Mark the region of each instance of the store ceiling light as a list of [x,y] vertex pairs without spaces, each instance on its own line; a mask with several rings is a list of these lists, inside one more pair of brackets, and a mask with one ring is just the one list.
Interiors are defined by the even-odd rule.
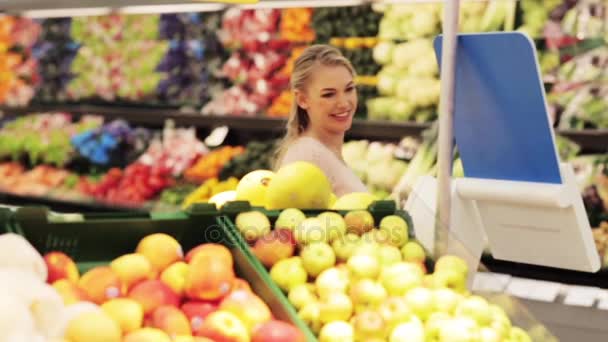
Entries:
[[227,6],[221,3],[201,2],[203,3],[174,4],[168,5],[156,5],[134,6],[128,6],[120,8],[118,12],[126,14],[148,14],[171,13],[198,12],[203,12],[218,11],[223,9]]
[[70,17],[93,16],[97,16],[106,15],[112,12],[111,8],[107,7],[92,7],[88,8],[70,8],[52,9],[30,10],[25,11],[21,13],[24,17],[35,18],[55,18]]

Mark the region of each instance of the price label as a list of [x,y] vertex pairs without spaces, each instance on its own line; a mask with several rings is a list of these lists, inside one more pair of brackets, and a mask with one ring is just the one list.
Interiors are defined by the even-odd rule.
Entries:
[[596,300],[600,298],[601,290],[600,288],[581,286],[571,286],[567,288],[564,304],[568,305],[577,306],[590,307],[594,304]]
[[207,146],[213,147],[220,146],[223,142],[228,134],[229,130],[228,126],[221,126],[215,128],[204,141]]
[[519,278],[512,278],[507,287],[506,292],[517,297],[546,302],[554,302],[559,294],[562,285],[558,283]]
[[473,282],[473,290],[483,292],[504,292],[504,290],[510,281],[512,277],[510,275],[488,272],[479,272],[475,274]]

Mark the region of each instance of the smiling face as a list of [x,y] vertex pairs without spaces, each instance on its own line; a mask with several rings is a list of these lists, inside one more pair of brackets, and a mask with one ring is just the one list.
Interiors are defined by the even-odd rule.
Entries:
[[351,126],[353,117],[357,107],[357,93],[353,76],[350,71],[346,67],[339,65],[335,66],[327,65],[317,65],[306,85],[305,89],[296,92],[296,98],[298,105],[307,111],[310,122],[309,129],[318,132],[325,132],[341,134],[345,133]]

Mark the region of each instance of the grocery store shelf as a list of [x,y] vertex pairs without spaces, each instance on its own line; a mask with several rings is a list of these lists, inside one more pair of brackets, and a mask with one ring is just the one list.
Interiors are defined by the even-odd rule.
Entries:
[[113,206],[91,201],[79,200],[81,201],[63,199],[52,197],[39,196],[15,194],[13,193],[0,191],[0,203],[9,204],[12,206],[45,206],[56,212],[69,213],[92,213],[115,212],[139,212],[143,213],[147,210],[138,208],[130,208],[118,206]]
[[[225,125],[234,131],[274,135],[279,135],[284,132],[286,120],[282,118],[276,118],[257,116],[253,117],[239,116],[206,116],[201,114],[170,109],[104,106],[82,105],[55,105],[51,106],[33,106],[21,108],[0,108],[8,117],[17,115],[40,112],[61,111],[67,112],[77,116],[87,114],[97,114],[109,119],[126,119],[132,124],[153,127],[161,127],[167,119],[173,120],[176,125],[210,129]],[[421,132],[430,127],[430,123],[416,123],[412,122],[398,123],[385,121],[355,120],[348,134],[348,138],[359,139],[366,139],[386,141],[396,141],[405,136],[419,136]]]

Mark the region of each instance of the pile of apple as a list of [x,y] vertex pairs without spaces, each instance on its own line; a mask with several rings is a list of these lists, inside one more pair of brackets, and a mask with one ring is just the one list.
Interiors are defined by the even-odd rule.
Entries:
[[444,255],[436,261],[433,273],[429,273],[425,265],[425,251],[416,241],[410,240],[406,221],[399,215],[384,216],[377,224],[368,210],[350,210],[343,217],[339,212],[326,211],[314,217],[307,217],[300,209],[288,208],[280,212],[273,225],[264,213],[254,210],[238,214],[234,223],[262,264],[270,270],[270,277],[283,290],[301,318],[318,337],[321,342],[350,341],[433,342],[499,342],[531,341],[530,337],[520,328],[513,326],[505,311],[480,296],[470,294],[466,288],[468,267],[465,261],[453,255]]
[[52,284],[66,305],[82,302],[94,303],[96,308],[75,316],[67,324],[63,338],[71,342],[206,342],[215,341],[253,342],[270,341],[278,342],[305,341],[302,332],[292,325],[275,319],[266,303],[252,291],[248,283],[235,275],[232,255],[229,249],[221,244],[207,243],[195,247],[184,256],[181,245],[171,236],[158,233],[144,237],[139,243],[134,253],[121,256],[113,260],[109,265],[92,268],[80,276],[77,267],[68,256],[60,252],[51,252],[43,256],[48,269],[47,283]]

